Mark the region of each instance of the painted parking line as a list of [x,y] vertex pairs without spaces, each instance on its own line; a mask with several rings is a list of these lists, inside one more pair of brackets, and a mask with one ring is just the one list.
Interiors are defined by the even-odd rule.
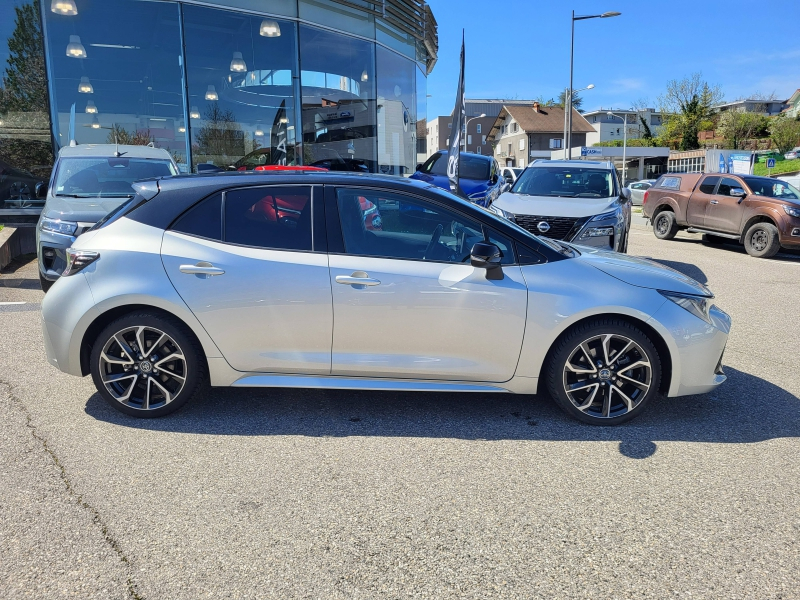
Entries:
[[13,302],[0,302],[0,313],[7,312],[13,312],[36,311],[40,310],[41,305],[38,303],[33,303],[21,301],[15,301]]
[[0,306],[9,305],[17,305],[26,304],[26,302],[22,301],[18,301],[14,302],[0,302]]

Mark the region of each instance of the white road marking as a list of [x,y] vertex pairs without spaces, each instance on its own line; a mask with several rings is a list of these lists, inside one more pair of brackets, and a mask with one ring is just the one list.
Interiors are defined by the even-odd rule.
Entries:
[[19,305],[26,304],[26,302],[22,301],[15,301],[13,302],[0,302],[0,305]]

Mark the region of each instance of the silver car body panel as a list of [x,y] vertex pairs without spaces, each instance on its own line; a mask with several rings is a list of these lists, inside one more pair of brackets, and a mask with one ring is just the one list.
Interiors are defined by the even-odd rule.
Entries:
[[619,205],[619,196],[600,198],[575,198],[569,197],[535,196],[505,192],[494,201],[495,206],[513,214],[530,215],[541,215],[579,218],[602,214],[616,209]]
[[[132,305],[157,307],[179,318],[195,333],[207,357],[212,386],[305,387],[364,389],[536,392],[547,353],[560,335],[577,322],[595,316],[621,316],[649,326],[663,338],[672,368],[668,396],[704,393],[725,380],[717,368],[730,330],[730,317],[714,307],[710,324],[663,297],[656,289],[632,285],[593,266],[598,258],[588,253],[571,259],[536,265],[504,267],[504,280],[486,281],[484,271],[465,265],[232,248],[218,242],[201,244],[215,261],[230,261],[231,269],[222,276],[203,279],[181,272],[182,280],[196,284],[249,281],[255,292],[242,301],[242,292],[222,290],[218,298],[193,299],[199,320],[174,288],[166,271],[189,256],[186,237],[123,218],[104,228],[86,233],[75,241],[75,248],[98,251],[101,258],[74,275],[57,280],[42,304],[45,344],[50,362],[66,373],[81,375],[80,354],[86,332],[93,321],[109,310]],[[246,333],[224,332],[220,340],[234,345],[239,338],[248,348],[239,358],[257,352],[260,360],[278,358],[268,372],[233,368],[200,321],[205,319],[220,329],[233,321],[236,309],[247,326]],[[287,368],[286,337],[261,337],[273,324],[286,336],[287,313],[313,351],[327,338],[327,353],[333,353],[333,374],[321,364],[298,356],[288,358],[300,373],[278,372]],[[267,289],[256,284],[267,273],[252,265],[261,257],[280,273],[287,269],[313,272],[311,298],[288,285]],[[653,263],[648,268],[648,285],[663,289],[677,286],[679,280]],[[335,283],[337,275],[349,276],[360,269],[381,283],[359,289]],[[300,322],[313,306],[319,312],[313,326]],[[277,348],[258,346],[259,339],[278,339]],[[399,356],[397,364],[385,362],[386,356]],[[202,307],[204,300],[213,300],[214,309]],[[367,355],[380,358],[378,364],[368,362]],[[324,306],[326,285],[331,303]],[[269,307],[259,308],[258,295]]]
[[[486,271],[470,265],[341,255],[330,255],[330,272],[335,317],[332,364],[332,374],[383,377],[503,382],[513,378],[524,334],[527,299],[525,284],[518,266],[505,266],[503,280],[487,280]],[[378,281],[378,285],[358,286],[336,283],[336,277],[350,275],[361,272]]]
[[[164,267],[175,288],[215,342],[231,366],[240,371],[329,374],[331,367],[331,345],[333,325],[333,314],[327,254],[321,253],[269,250],[222,243],[169,231],[164,234],[162,253]],[[224,274],[208,276],[180,272],[183,265],[193,265],[203,261],[223,270]]]

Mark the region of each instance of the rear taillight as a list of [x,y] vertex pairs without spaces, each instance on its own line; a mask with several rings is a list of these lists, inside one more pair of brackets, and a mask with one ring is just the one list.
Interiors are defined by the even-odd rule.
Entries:
[[649,194],[649,190],[646,190],[643,197],[643,204],[644,206],[647,202]]

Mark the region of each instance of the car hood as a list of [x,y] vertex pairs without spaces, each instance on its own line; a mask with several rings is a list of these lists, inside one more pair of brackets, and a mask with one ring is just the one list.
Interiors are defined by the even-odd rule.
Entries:
[[706,286],[676,270],[651,260],[629,256],[625,254],[600,250],[593,248],[581,246],[576,246],[582,255],[577,259],[583,261],[611,276],[633,286],[696,295],[712,297],[712,293]]
[[505,211],[515,214],[543,216],[582,217],[592,216],[613,210],[617,207],[618,197],[596,198],[575,198],[523,195],[510,192],[505,192],[495,200],[493,204]]
[[50,218],[69,221],[95,223],[130,198],[78,198],[48,197],[44,211],[44,216]]

